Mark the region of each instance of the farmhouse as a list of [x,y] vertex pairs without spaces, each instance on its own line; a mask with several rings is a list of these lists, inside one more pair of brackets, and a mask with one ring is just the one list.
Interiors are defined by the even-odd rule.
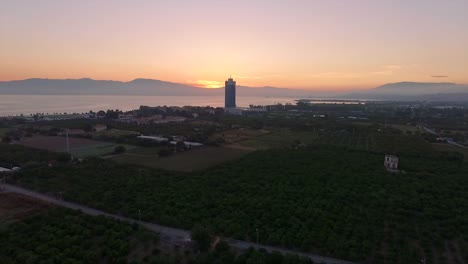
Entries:
[[385,155],[384,164],[385,168],[389,171],[398,171],[398,166],[399,160],[397,156],[393,155]]
[[94,130],[98,132],[103,131],[107,129],[107,126],[103,124],[97,124],[93,127],[94,129]]

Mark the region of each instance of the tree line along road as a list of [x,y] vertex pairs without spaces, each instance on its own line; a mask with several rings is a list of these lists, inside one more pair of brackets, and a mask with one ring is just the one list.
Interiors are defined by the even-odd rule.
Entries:
[[[112,214],[85,206],[63,200],[44,194],[10,184],[1,184],[0,190],[20,194],[53,204],[64,207],[80,211],[86,214],[94,216],[105,216],[117,220],[133,224],[135,223],[153,232],[158,233],[163,241],[175,244],[179,244],[189,242],[191,239],[191,231],[164,226],[148,222],[140,221],[134,219]],[[231,238],[220,238],[233,248],[241,250],[245,250],[249,248],[263,249],[269,252],[277,251],[283,254],[291,254],[309,258],[316,263],[335,264],[355,264],[351,262],[317,255],[290,250],[279,247],[269,246],[257,244],[252,242],[236,240]]]

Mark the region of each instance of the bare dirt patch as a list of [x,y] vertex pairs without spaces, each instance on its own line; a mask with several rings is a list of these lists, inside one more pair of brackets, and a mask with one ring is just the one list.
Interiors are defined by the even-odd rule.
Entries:
[[49,204],[21,195],[13,193],[5,192],[0,192],[0,220],[3,222],[13,222],[24,218],[29,216],[34,215],[46,210],[53,208],[53,205]]

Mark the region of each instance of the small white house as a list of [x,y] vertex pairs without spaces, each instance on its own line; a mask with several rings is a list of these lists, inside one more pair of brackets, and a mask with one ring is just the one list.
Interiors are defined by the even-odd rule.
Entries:
[[398,170],[398,166],[399,160],[397,156],[393,155],[385,155],[384,164],[385,168],[390,171],[396,171]]
[[0,173],[7,173],[12,172],[12,169],[4,168],[5,167],[0,167]]

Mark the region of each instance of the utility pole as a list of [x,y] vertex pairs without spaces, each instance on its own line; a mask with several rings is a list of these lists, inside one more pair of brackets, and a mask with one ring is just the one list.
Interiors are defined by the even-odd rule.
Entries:
[[257,237],[256,241],[258,245],[259,243],[259,232],[257,231],[259,231],[257,227],[256,229],[256,239]]
[[70,153],[69,148],[69,130],[67,127],[66,132],[66,145],[67,149],[66,147],[67,153]]
[[6,176],[5,175],[1,175],[0,187],[0,191],[3,190],[3,185],[5,182],[5,178]]
[[139,220],[141,223],[141,210],[139,208],[138,212],[139,210]]

